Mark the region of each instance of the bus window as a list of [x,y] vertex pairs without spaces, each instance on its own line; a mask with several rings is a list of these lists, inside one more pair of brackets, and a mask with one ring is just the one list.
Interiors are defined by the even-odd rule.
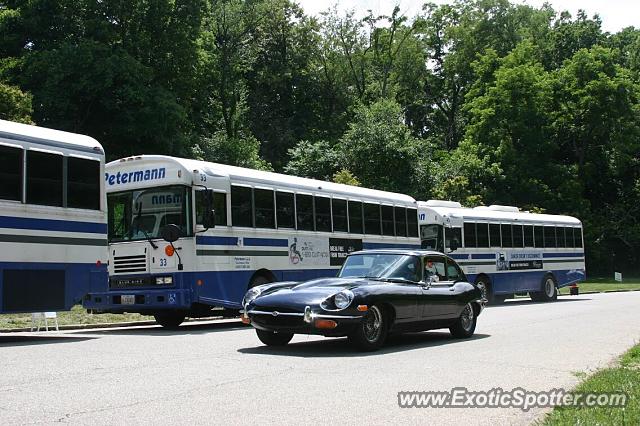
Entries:
[[295,228],[295,214],[294,193],[276,191],[276,204],[277,224],[278,228]]
[[555,227],[551,226],[544,226],[544,239],[545,247],[548,248],[552,248],[556,247]]
[[334,232],[348,232],[347,215],[347,201],[342,199],[338,199],[334,198],[332,201],[332,208],[333,228]]
[[227,214],[226,193],[214,192],[213,207],[215,214],[215,226],[227,226]]
[[248,227],[253,227],[252,202],[252,188],[248,187],[232,185],[231,188],[231,202],[232,224],[233,226]]
[[567,245],[566,246],[565,228],[563,227],[556,227],[557,247],[561,248],[565,248]]
[[485,248],[489,248],[489,232],[487,223],[477,223],[476,229],[477,243],[477,247]]
[[498,224],[493,224],[493,223],[489,225],[490,237],[490,247],[501,247],[501,240],[500,225]]
[[265,228],[270,229],[275,228],[275,216],[274,195],[274,191],[265,189],[261,189],[255,188],[254,193],[255,219],[255,227],[260,228]]
[[418,228],[418,218],[417,213],[418,215],[417,209],[413,208],[406,208],[407,216],[407,237],[419,237]]
[[326,197],[316,196],[315,199],[315,209],[316,231],[327,232],[331,232],[331,203],[330,198]]
[[582,238],[582,228],[575,228],[574,231],[574,246],[577,248],[581,248],[583,247]]
[[544,248],[544,240],[543,227],[541,226],[534,226],[534,237],[535,247],[538,248]]
[[381,227],[380,204],[364,203],[365,230],[365,234],[377,235],[381,235]]
[[514,225],[516,224],[512,225],[513,239],[513,247],[520,248],[524,247],[523,246],[523,226],[521,225]]
[[62,155],[33,151],[27,151],[27,169],[26,178],[27,197],[26,202],[30,204],[46,205],[63,207],[63,159]]
[[476,223],[464,223],[464,246],[466,247],[473,248],[477,247],[476,230]]
[[443,229],[442,225],[432,224],[428,225],[421,225],[421,248],[431,250],[439,251],[443,252]]
[[311,195],[297,194],[296,195],[297,226],[298,230],[314,231],[313,203],[313,198]]
[[502,247],[504,247],[508,248],[513,247],[512,232],[512,225],[510,224],[501,224],[502,243]]
[[[454,246],[453,242],[455,242],[456,249],[462,246],[461,242],[462,240],[462,228],[458,227],[448,228],[445,231],[445,245],[446,249],[452,249],[453,251]],[[442,249],[438,251],[443,251]]]
[[395,236],[395,229],[393,216],[394,212],[392,206],[382,205],[381,208],[382,223],[382,227],[383,235],[390,236]]
[[[215,226],[227,226],[226,207],[226,194],[217,192],[213,194],[213,205],[212,207],[215,213]],[[195,200],[196,222],[197,225],[202,225],[204,222],[205,212],[206,206],[207,208],[206,197],[207,191],[195,191]]]
[[349,201],[348,204],[349,228],[349,233],[362,234],[363,232],[363,210],[361,202],[353,201]]
[[402,207],[394,207],[395,225],[395,230],[396,236],[400,236],[404,237],[407,236],[407,224],[406,209]]
[[0,199],[8,200],[21,201],[22,196],[23,149],[5,146],[0,146]]
[[100,162],[96,160],[90,160],[72,157],[67,157],[67,207],[88,209],[95,210],[100,210],[100,200],[101,196],[100,187]]
[[531,225],[525,225],[524,228],[524,243],[525,247],[534,247],[534,243],[533,226]]

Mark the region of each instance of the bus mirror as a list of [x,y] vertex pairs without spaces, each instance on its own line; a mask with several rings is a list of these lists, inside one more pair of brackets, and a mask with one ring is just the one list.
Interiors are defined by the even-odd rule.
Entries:
[[455,251],[459,248],[459,244],[457,239],[452,239],[450,242],[450,248],[451,252]]
[[214,228],[216,220],[215,215],[215,209],[211,209],[206,211],[203,220],[203,225],[205,229]]
[[162,238],[167,242],[172,243],[176,241],[181,237],[182,233],[181,229],[177,225],[173,224],[168,224],[161,229],[160,233]]

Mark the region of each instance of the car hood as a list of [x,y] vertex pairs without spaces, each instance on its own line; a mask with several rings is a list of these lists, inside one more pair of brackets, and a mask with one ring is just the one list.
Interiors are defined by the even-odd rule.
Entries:
[[323,300],[340,291],[346,289],[353,289],[362,286],[373,284],[369,281],[361,278],[324,278],[298,283],[291,283],[283,287],[279,287],[268,289],[250,303],[256,308],[262,307],[277,308],[288,308],[296,310],[304,310],[305,306],[319,305]]

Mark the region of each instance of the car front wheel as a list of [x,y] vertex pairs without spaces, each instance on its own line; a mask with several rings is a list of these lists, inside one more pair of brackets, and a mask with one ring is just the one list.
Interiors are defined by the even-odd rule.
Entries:
[[287,344],[291,341],[293,337],[293,333],[276,333],[268,331],[256,329],[257,335],[261,342],[268,346],[283,346]]
[[464,308],[461,314],[456,321],[450,328],[450,331],[453,337],[460,338],[469,338],[474,334],[476,326],[477,318],[473,307],[471,303],[468,303]]
[[374,351],[380,348],[384,343],[388,333],[388,323],[385,317],[383,309],[377,305],[373,305],[368,310],[366,314],[353,332],[348,336],[351,343],[360,351]]

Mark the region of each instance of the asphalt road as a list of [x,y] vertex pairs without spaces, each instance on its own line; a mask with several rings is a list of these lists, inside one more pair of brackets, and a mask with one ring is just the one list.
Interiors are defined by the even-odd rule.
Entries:
[[417,333],[394,338],[383,350],[372,354],[354,353],[345,340],[298,336],[288,347],[275,349],[262,346],[252,330],[234,322],[190,324],[175,333],[155,327],[0,335],[0,424],[62,423],[89,424],[129,424],[310,423],[380,424],[385,423],[424,424],[528,424],[544,411],[496,408],[398,408],[398,391],[449,390],[460,385],[475,390],[523,388],[534,391],[574,386],[579,380],[575,372],[588,372],[605,366],[640,339],[640,292],[563,297],[557,303],[543,304],[520,301],[486,309],[479,319],[475,338],[463,341],[450,338],[448,331]]

